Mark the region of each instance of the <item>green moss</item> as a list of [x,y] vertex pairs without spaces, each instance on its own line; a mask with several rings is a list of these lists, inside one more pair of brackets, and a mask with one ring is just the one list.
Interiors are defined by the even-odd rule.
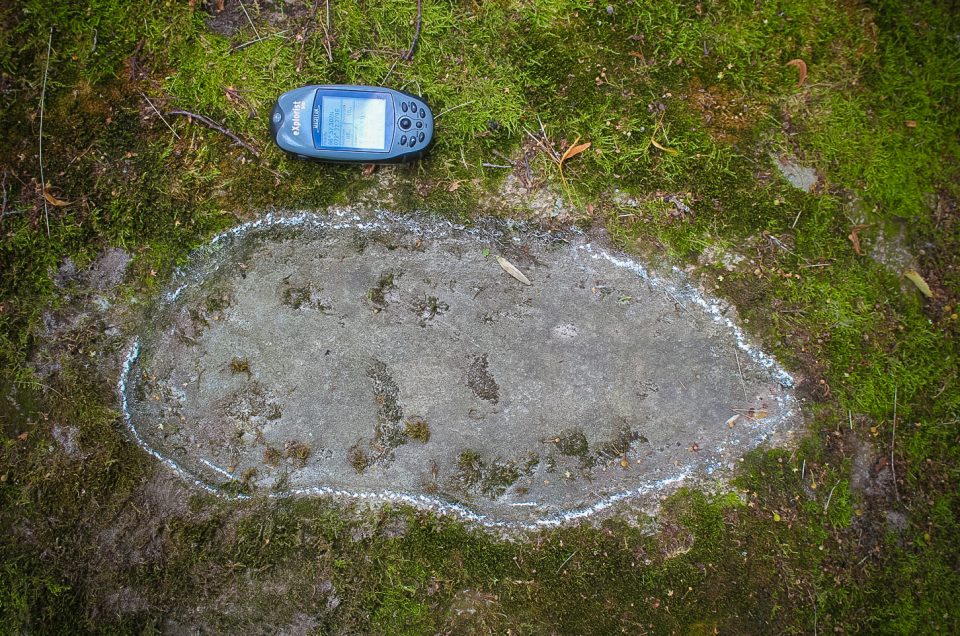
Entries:
[[[141,632],[200,605],[203,624],[228,633],[279,630],[308,606],[321,631],[367,633],[505,632],[610,633],[741,633],[842,631],[913,633],[957,631],[957,413],[957,229],[958,91],[955,11],[942,2],[629,3],[610,6],[547,0],[518,4],[425,3],[421,44],[412,62],[398,59],[410,44],[414,2],[332,3],[333,62],[328,61],[315,6],[245,4],[263,40],[241,18],[227,36],[209,30],[203,3],[29,2],[0,7],[0,126],[7,206],[0,221],[0,384],[22,411],[0,409],[0,630]],[[704,285],[734,301],[747,329],[807,381],[800,389],[813,400],[811,430],[792,452],[753,453],[744,460],[734,495],[677,494],[666,503],[656,530],[645,533],[620,521],[545,532],[512,544],[446,519],[401,509],[373,519],[317,500],[227,502],[199,496],[158,522],[141,503],[156,465],[122,434],[111,382],[73,352],[56,349],[61,372],[41,377],[33,371],[45,311],[71,302],[50,276],[68,256],[82,268],[105,246],[121,246],[135,257],[120,297],[132,305],[154,292],[193,245],[265,208],[312,208],[355,201],[380,181],[358,169],[294,161],[270,144],[264,118],[277,94],[304,81],[384,84],[422,94],[437,113],[437,145],[418,166],[383,170],[399,210],[424,210],[463,223],[478,212],[523,217],[490,197],[510,172],[481,165],[519,159],[514,170],[578,203],[582,226],[605,225],[621,248],[696,269]],[[902,290],[898,274],[851,250],[850,230],[863,222],[864,253],[899,230],[936,295],[930,302]],[[494,496],[531,468],[463,452],[456,462],[468,491]],[[857,453],[894,458],[899,491],[872,498],[855,488]],[[105,547],[127,514],[152,533],[157,559],[128,562]],[[54,29],[45,102],[44,172],[53,194],[71,205],[44,207],[37,181],[38,107],[50,27]],[[795,155],[823,176],[819,194],[796,192],[778,176],[769,152]],[[233,146],[225,136],[183,118],[159,119],[140,91],[162,112],[182,107],[219,121],[261,149],[259,158]],[[531,140],[542,124],[550,144],[561,150],[578,137],[593,146],[564,165],[565,189],[555,163]],[[65,455],[50,432],[53,423],[77,426],[82,460]],[[122,589],[146,599],[144,607],[116,620],[106,598]],[[709,261],[707,247],[745,256],[732,270]],[[638,441],[618,435],[595,448],[616,456]],[[369,301],[382,310],[393,279],[380,278]],[[399,518],[407,525],[403,535],[386,539],[378,529]],[[906,529],[897,534],[886,525],[887,512],[906,513]],[[372,459],[359,444],[348,459],[359,473]],[[805,59],[810,75],[801,87],[788,60]],[[223,298],[211,297],[208,315],[226,310]],[[385,392],[384,415],[402,429]],[[250,495],[248,484],[234,482],[226,490]],[[239,590],[249,613],[230,600]],[[88,346],[96,334],[71,334]]]
[[407,437],[421,443],[428,443],[431,434],[429,424],[423,418],[417,417],[408,418],[404,423],[405,429],[405,433]]
[[232,357],[230,364],[230,371],[235,374],[244,373],[250,376],[251,374],[251,366],[248,358]]

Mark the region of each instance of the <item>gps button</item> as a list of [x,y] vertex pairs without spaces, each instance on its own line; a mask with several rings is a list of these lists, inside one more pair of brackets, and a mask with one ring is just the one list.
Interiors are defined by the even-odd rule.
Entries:
[[406,130],[410,129],[412,125],[412,120],[406,117],[404,117],[399,120],[399,126],[402,130]]
[[423,142],[425,138],[425,136],[424,132],[420,132],[418,135],[418,140],[421,142]]
[[406,113],[408,110],[408,103],[406,102],[401,102],[401,108],[404,113]]
[[416,128],[420,129],[423,128],[423,122],[421,121],[417,121],[416,124]]
[[407,139],[406,135],[402,135],[400,139],[400,145],[406,145],[407,143]]

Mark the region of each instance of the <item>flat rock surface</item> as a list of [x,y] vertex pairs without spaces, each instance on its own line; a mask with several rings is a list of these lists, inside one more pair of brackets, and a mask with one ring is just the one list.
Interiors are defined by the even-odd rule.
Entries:
[[[324,493],[400,500],[445,510],[494,525],[535,525],[584,516],[624,499],[655,499],[687,480],[723,476],[742,453],[766,440],[778,441],[800,423],[788,376],[768,357],[748,344],[719,301],[707,298],[681,282],[653,277],[636,263],[578,235],[513,232],[495,225],[469,229],[384,217],[365,223],[350,217],[301,216],[261,220],[220,237],[178,274],[131,350],[120,386],[131,431],[151,452],[206,487],[236,493],[291,494]],[[531,285],[520,284],[499,266],[496,255],[504,256],[530,279]]]

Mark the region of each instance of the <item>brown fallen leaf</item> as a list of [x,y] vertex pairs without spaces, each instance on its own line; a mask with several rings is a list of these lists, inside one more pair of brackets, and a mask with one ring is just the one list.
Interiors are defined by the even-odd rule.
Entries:
[[854,250],[857,255],[862,255],[861,245],[859,239],[859,232],[869,227],[869,224],[860,224],[853,227],[848,237],[852,244]]
[[907,120],[904,122],[906,127],[911,128],[916,128],[918,124],[919,123],[915,120]]
[[903,275],[915,285],[922,294],[928,298],[932,298],[933,294],[929,286],[920,274],[915,269],[907,269]]
[[24,432],[20,434],[19,434],[17,438],[18,440],[23,441],[27,440],[29,436],[29,432]]
[[44,188],[43,195],[47,202],[54,206],[58,207],[62,207],[69,206],[72,202],[65,201],[57,198],[49,192],[49,186]]
[[461,185],[461,181],[457,180],[451,182],[447,189],[448,192],[455,192]]
[[577,137],[572,145],[564,152],[559,161],[560,166],[562,167],[564,162],[584,152],[592,146],[592,142],[588,142],[578,145],[579,137]]
[[362,172],[363,176],[367,177],[372,175],[376,169],[376,164],[364,164]]
[[522,272],[506,259],[498,255],[496,258],[503,270],[520,282],[526,285],[533,285],[530,281]]
[[807,77],[807,66],[804,60],[798,58],[790,60],[785,64],[788,66],[795,66],[798,70],[798,77],[797,86],[803,85]]

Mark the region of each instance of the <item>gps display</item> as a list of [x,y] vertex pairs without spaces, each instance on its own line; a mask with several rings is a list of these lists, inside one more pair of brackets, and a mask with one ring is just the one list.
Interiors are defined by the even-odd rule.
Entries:
[[321,131],[321,147],[332,149],[348,149],[384,150],[386,146],[385,134],[386,122],[386,100],[382,98],[364,98],[329,96],[322,96],[320,112],[323,119]]

